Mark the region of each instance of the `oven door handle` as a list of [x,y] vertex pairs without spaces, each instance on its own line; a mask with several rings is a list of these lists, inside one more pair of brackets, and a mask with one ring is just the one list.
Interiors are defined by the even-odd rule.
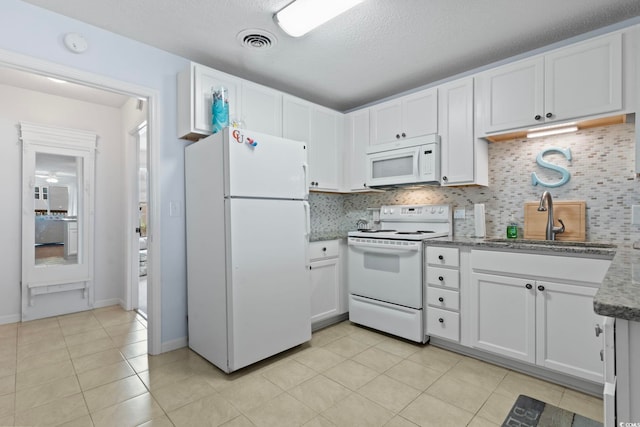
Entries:
[[397,245],[398,246],[390,245],[387,247],[382,247],[378,245],[358,242],[354,243],[348,241],[348,245],[354,249],[358,249],[364,251],[372,253],[389,254],[396,254],[400,252],[420,252],[420,245],[409,245],[405,246]]

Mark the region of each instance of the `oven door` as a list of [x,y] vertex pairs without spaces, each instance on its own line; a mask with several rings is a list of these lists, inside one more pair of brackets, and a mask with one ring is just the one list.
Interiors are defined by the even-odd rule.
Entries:
[[367,176],[366,183],[368,187],[395,185],[413,183],[418,182],[420,173],[418,166],[420,151],[420,146],[411,147],[367,154]]
[[350,294],[420,310],[423,306],[422,275],[422,241],[412,241],[387,240],[349,237],[348,242],[348,281]]

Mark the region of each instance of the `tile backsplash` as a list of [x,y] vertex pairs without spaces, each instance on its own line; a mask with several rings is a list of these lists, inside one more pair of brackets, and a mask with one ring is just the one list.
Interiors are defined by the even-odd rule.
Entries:
[[[464,208],[466,218],[454,220],[454,235],[472,237],[474,233],[473,204],[485,203],[487,236],[503,237],[512,215],[518,223],[520,237],[523,232],[524,202],[537,201],[544,190],[549,190],[555,200],[586,200],[586,233],[588,241],[610,242],[627,247],[640,238],[640,226],[631,224],[631,204],[640,204],[640,190],[634,173],[635,141],[634,123],[621,124],[583,130],[576,133],[536,139],[519,139],[489,144],[489,186],[441,187],[428,187],[411,190],[397,190],[375,193],[340,194],[314,193],[310,195],[312,231],[319,233],[354,230],[358,219],[368,217],[366,209],[388,204],[449,204],[454,208]],[[532,185],[531,175],[534,171],[544,182],[558,182],[560,173],[538,166],[536,156],[543,150],[552,147],[571,149],[572,160],[568,162],[562,154],[553,152],[545,155],[544,160],[566,168],[572,174],[569,182],[557,189]]]

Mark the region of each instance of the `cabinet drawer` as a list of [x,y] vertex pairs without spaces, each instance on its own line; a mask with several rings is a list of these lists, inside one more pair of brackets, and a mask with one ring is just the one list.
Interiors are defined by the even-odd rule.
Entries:
[[452,267],[459,267],[459,251],[457,247],[450,248],[440,247],[434,247],[428,246],[426,251],[427,263],[433,265],[438,265]]
[[459,311],[459,293],[456,291],[449,290],[431,287],[427,287],[427,301],[428,305],[436,307],[443,308],[456,311]]
[[459,288],[459,270],[441,268],[429,266],[427,266],[427,284],[430,285],[440,286],[448,288],[457,289]]
[[339,240],[330,240],[328,241],[311,242],[309,245],[309,253],[310,259],[321,259],[333,257],[338,257],[339,253]]
[[459,341],[459,314],[454,312],[429,307],[427,310],[427,335],[445,338],[455,341]]

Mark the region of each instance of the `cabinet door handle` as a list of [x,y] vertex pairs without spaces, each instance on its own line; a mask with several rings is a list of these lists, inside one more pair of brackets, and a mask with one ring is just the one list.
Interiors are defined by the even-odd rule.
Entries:
[[444,256],[443,255],[439,255],[438,258],[440,260],[444,260]]
[[440,318],[438,319],[439,323],[444,323],[444,319],[442,318]]
[[595,334],[598,338],[603,331],[603,330],[598,323],[597,325],[596,323],[595,328]]
[[541,115],[537,115],[533,118],[537,121],[541,120],[542,116],[541,118]]
[[601,361],[604,361],[604,350],[600,350],[600,357]]
[[403,138],[406,137],[406,133],[402,132],[404,133],[401,134]]
[[545,287],[541,285],[540,285],[536,288],[540,291],[544,291],[545,289]]
[[442,297],[440,297],[438,298],[439,302],[444,302],[444,298]]
[[549,111],[546,115],[545,114],[546,118],[550,118],[554,115],[550,112]]
[[525,285],[526,289],[530,289],[528,290],[532,289],[533,286],[530,284],[528,283]]
[[400,139],[400,135],[398,134],[396,134],[396,139]]
[[444,282],[444,277],[443,276],[439,276],[438,279],[438,280],[442,282],[443,280]]

